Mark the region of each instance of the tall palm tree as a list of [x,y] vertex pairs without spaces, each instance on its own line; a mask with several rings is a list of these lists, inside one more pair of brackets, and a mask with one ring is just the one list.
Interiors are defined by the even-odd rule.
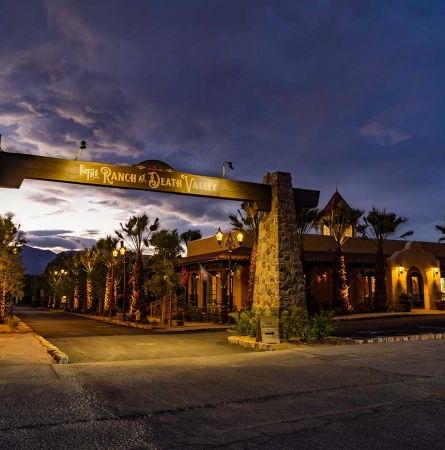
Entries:
[[73,283],[74,283],[73,292],[73,296],[72,311],[78,311],[80,306],[80,293],[79,278],[81,267],[81,260],[80,255],[76,253],[72,257],[69,262],[69,268],[74,278]]
[[[386,283],[386,259],[384,255],[384,245],[386,240],[393,236],[396,232],[398,227],[407,221],[407,218],[399,217],[394,213],[388,212],[384,209],[380,210],[373,206],[371,210],[363,219],[363,223],[357,226],[357,230],[361,233],[364,238],[372,239],[376,246],[375,273],[375,282],[374,309],[377,311],[388,311],[388,305]],[[414,231],[410,230],[402,234],[399,238],[403,238],[412,235]]]
[[252,243],[252,247],[250,261],[248,280],[248,287],[246,308],[250,310],[253,304],[253,297],[255,281],[255,276],[257,257],[257,251],[259,231],[259,225],[260,217],[258,212],[254,213],[253,210],[249,210],[247,206],[244,206],[246,212],[244,213],[238,209],[236,213],[229,213],[229,217],[231,225],[234,229],[239,230],[249,236]]
[[135,262],[133,266],[133,272],[131,277],[133,281],[130,302],[130,315],[133,315],[138,309],[142,316],[145,316],[144,287],[144,281],[142,255],[149,247],[149,243],[150,235],[159,229],[159,220],[157,217],[151,225],[147,213],[131,217],[126,224],[121,224],[121,231],[116,231],[117,236],[121,239],[126,241],[128,246],[135,256]]
[[94,248],[89,250],[87,249],[81,254],[80,259],[80,266],[82,270],[86,272],[86,306],[84,303],[82,309],[85,309],[89,311],[93,311],[94,304],[93,287],[92,274],[99,256],[98,250]]
[[326,213],[321,219],[322,224],[329,228],[331,236],[334,238],[336,246],[334,255],[332,280],[333,282],[333,296],[332,301],[333,307],[342,309],[346,311],[351,311],[352,307],[350,303],[349,298],[345,260],[342,249],[349,237],[348,235],[350,230],[355,227],[362,213],[360,210],[343,206],[341,206]]
[[97,243],[97,249],[100,256],[100,260],[106,269],[106,278],[103,305],[103,314],[105,315],[109,313],[110,308],[113,309],[115,305],[112,304],[114,297],[114,302],[117,300],[114,294],[116,290],[114,284],[116,285],[115,279],[113,279],[113,270],[115,262],[113,254],[113,250],[115,250],[118,240],[118,239],[108,235],[105,239],[100,239]]
[[445,226],[437,225],[435,225],[436,230],[440,232],[443,236],[442,235],[439,239],[439,242],[443,242],[441,241],[445,240]]

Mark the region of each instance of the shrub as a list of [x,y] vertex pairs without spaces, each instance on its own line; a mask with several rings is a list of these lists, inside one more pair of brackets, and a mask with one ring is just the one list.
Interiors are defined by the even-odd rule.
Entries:
[[306,311],[302,308],[296,307],[292,307],[290,311],[283,310],[280,317],[280,338],[284,341],[288,341],[294,338],[304,343],[315,342],[321,342],[335,330],[335,324],[333,320],[333,312],[322,312],[311,317],[309,317]]
[[18,327],[19,323],[17,319],[15,318],[8,317],[7,322],[10,328],[14,330]]
[[256,336],[257,324],[257,317],[250,311],[242,311],[238,312],[230,313],[229,316],[233,319],[235,323],[231,327],[229,331],[234,334],[241,336]]
[[413,303],[413,296],[410,294],[406,293],[402,293],[399,297],[400,302],[400,306],[403,312],[404,311],[408,312],[411,310]]
[[310,334],[311,338],[318,342],[322,341],[332,333],[335,329],[335,323],[333,319],[334,315],[332,311],[323,311],[319,314],[314,315],[311,321],[311,325]]

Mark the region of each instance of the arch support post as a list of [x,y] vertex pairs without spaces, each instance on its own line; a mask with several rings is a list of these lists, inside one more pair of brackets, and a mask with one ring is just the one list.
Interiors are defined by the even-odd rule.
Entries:
[[263,178],[263,182],[271,186],[271,210],[263,213],[260,223],[253,301],[253,311],[261,311],[267,315],[271,309],[279,311],[289,309],[293,306],[306,307],[304,278],[301,257],[297,244],[297,233],[295,200],[290,173],[276,172],[268,174]]

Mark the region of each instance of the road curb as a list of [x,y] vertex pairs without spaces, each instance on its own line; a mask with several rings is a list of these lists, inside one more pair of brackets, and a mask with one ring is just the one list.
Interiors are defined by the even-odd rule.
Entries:
[[48,354],[50,354],[58,364],[68,364],[69,361],[68,356],[57,347],[52,344],[44,338],[36,333],[34,330],[21,319],[19,317],[15,316],[17,319],[27,331],[25,332],[32,332],[32,333],[36,339],[42,346],[46,348]]
[[44,338],[41,336],[34,333],[36,339],[40,342],[42,346],[46,348],[48,354],[50,354],[55,360],[58,364],[68,364],[69,361],[68,356],[57,347],[52,344]]
[[413,341],[441,340],[445,340],[445,333],[426,333],[424,334],[405,335],[397,336],[386,336],[370,338],[363,339],[347,338],[343,338],[348,340],[349,343],[358,344],[388,343],[408,342]]
[[[351,344],[356,345],[382,343],[397,343],[417,341],[440,340],[445,340],[445,333],[426,333],[424,334],[394,336],[386,336],[362,339],[356,338],[339,337],[335,336],[335,342],[327,341],[320,343],[326,345],[339,345],[343,344],[347,345]],[[250,339],[246,336],[229,336],[228,341],[229,343],[261,351],[274,351],[282,349],[280,344],[270,344],[261,342],[257,342],[251,338]],[[299,346],[305,344],[298,344]]]
[[258,342],[248,339],[244,336],[228,336],[228,342],[232,344],[239,345],[248,348],[250,348],[261,351],[272,351],[276,349],[279,344],[271,344],[262,342]]

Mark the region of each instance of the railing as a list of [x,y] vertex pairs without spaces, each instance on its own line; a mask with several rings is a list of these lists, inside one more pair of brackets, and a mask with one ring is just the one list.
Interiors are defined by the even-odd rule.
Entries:
[[181,320],[184,320],[182,315],[180,319],[178,316],[179,311],[183,312],[185,300],[185,294],[181,294],[180,296],[174,297],[169,297],[165,296],[161,299],[151,303],[149,307],[150,317],[155,318],[159,320],[161,324],[169,324],[169,326],[172,326],[173,319],[176,317]]

